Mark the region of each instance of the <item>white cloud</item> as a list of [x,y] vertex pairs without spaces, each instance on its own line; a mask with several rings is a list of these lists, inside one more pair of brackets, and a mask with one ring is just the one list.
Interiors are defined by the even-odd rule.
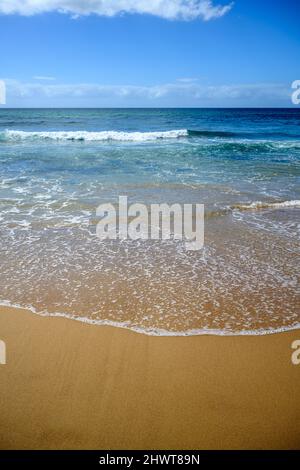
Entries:
[[212,0],[83,0],[0,0],[0,13],[5,14],[12,14],[31,15],[48,12],[57,12],[70,14],[75,17],[83,15],[96,14],[104,16],[114,16],[121,13],[140,14],[148,14],[168,19],[176,19],[191,20],[200,18],[206,21],[223,16],[232,8],[233,3],[229,3],[221,5],[214,5]]
[[167,106],[209,106],[215,107],[230,106],[289,106],[291,102],[290,95],[291,95],[290,84],[270,83],[252,84],[210,85],[204,85],[199,82],[177,82],[151,86],[124,85],[78,84],[25,83],[10,79],[6,79],[7,99],[7,107],[27,106],[62,107],[66,106],[75,107],[110,107],[135,106],[139,107],[148,106],[152,107]]
[[199,78],[194,78],[185,77],[181,78],[178,78],[177,81],[183,83],[194,83],[199,81]]
[[43,81],[54,81],[55,79],[55,77],[47,76],[34,76],[33,78],[34,80]]

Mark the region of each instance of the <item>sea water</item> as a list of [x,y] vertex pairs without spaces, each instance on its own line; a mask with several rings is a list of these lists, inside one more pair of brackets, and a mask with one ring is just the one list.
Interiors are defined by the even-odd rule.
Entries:
[[[110,324],[150,334],[182,335],[207,333],[222,334],[260,334],[299,327],[300,319],[299,285],[300,161],[300,109],[0,109],[0,303],[30,308],[34,312],[45,315],[60,315],[97,324]],[[129,203],[203,203],[205,207],[205,241],[203,249],[194,252],[188,251],[180,240],[100,240],[96,235],[96,208],[103,203],[117,203],[119,195],[127,195]]]

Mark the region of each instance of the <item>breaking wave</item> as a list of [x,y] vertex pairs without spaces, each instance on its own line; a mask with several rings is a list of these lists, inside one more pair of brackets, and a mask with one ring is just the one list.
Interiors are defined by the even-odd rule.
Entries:
[[184,138],[197,139],[197,142],[207,146],[211,145],[220,149],[227,151],[241,152],[250,151],[266,151],[300,149],[300,141],[283,140],[261,140],[234,138],[237,134],[231,132],[221,131],[215,131],[179,129],[164,131],[134,132],[118,131],[85,131],[33,131],[11,130],[6,129],[5,131],[0,131],[0,142],[46,141],[57,141],[110,142],[146,142],[177,139]]
[[231,206],[231,209],[236,210],[245,211],[249,210],[270,209],[278,209],[291,208],[295,207],[296,208],[300,208],[300,200],[289,200],[291,201],[273,202],[265,202],[257,201],[247,204],[238,204]]
[[189,136],[188,130],[184,129],[176,130],[154,132],[134,132],[112,131],[101,131],[97,132],[85,131],[31,131],[9,130],[0,133],[0,140],[5,141],[42,140],[67,141],[129,141],[134,142],[153,141],[163,139],[174,139]]

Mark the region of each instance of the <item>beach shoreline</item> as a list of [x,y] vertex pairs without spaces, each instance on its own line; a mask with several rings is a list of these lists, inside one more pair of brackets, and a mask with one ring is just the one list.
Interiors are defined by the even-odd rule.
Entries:
[[1,418],[0,449],[252,449],[300,449],[300,406],[299,401],[300,379],[300,366],[291,364],[292,342],[300,337],[300,330],[261,336],[208,336],[171,337],[149,336],[119,328],[85,324],[63,318],[43,317],[24,310],[0,306],[0,339],[6,343],[7,363],[0,366],[1,388],[0,394]]

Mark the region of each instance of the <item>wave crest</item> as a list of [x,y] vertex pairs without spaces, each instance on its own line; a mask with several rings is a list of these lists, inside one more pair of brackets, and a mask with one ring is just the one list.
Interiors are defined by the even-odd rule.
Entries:
[[247,210],[271,209],[281,209],[286,208],[299,207],[300,209],[300,200],[289,200],[291,201],[273,202],[265,202],[257,201],[247,204],[237,204],[230,207],[234,210],[246,211]]
[[176,130],[153,132],[134,132],[112,131],[101,131],[97,132],[87,131],[31,131],[7,130],[0,134],[0,140],[11,141],[36,140],[73,141],[126,141],[137,142],[150,141],[162,139],[174,139],[188,136],[189,134],[187,129]]
[[152,142],[164,140],[173,140],[183,138],[195,139],[197,143],[202,145],[206,148],[219,149],[230,152],[252,152],[261,151],[266,152],[300,150],[300,141],[284,140],[257,140],[234,138],[238,134],[222,131],[198,131],[186,129],[179,129],[163,131],[128,132],[124,131],[115,131],[111,130],[105,131],[34,131],[12,130],[7,129],[4,131],[0,132],[0,142],[46,141],[50,141],[57,142],[61,141],[106,142]]

